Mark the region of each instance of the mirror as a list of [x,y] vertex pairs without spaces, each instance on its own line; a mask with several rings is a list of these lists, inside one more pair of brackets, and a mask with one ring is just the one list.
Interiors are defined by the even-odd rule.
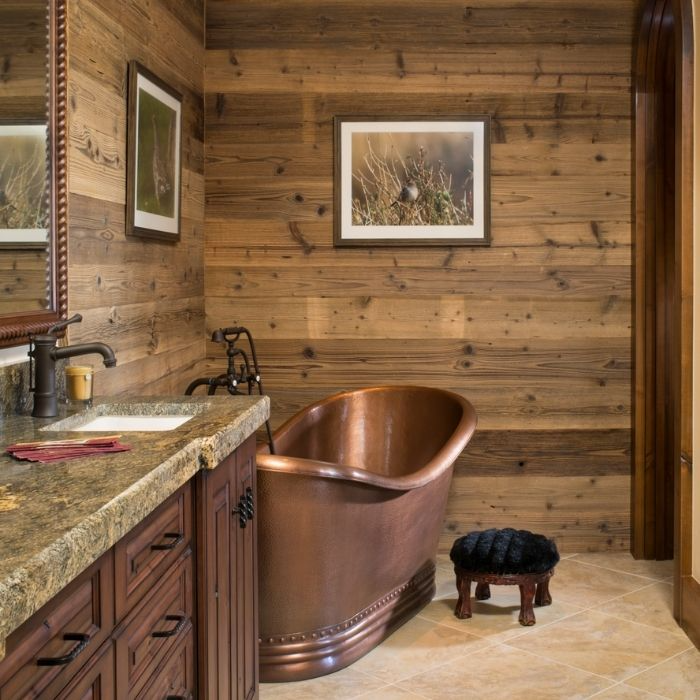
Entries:
[[67,305],[67,187],[66,158],[66,0],[0,0],[0,346],[17,345],[27,342],[30,334],[43,332],[65,314]]

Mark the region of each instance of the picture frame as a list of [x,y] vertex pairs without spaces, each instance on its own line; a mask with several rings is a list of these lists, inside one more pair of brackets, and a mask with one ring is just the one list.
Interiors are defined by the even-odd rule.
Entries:
[[130,61],[129,66],[129,86],[127,132],[127,205],[126,228],[127,235],[177,242],[180,237],[182,130],[182,95],[137,61]]
[[490,246],[490,116],[443,116],[376,117],[351,115],[334,117],[334,245],[340,247],[361,246]]
[[49,213],[49,183],[47,175],[48,132],[46,123],[27,123],[15,124],[1,123],[0,128],[0,249],[48,249]]

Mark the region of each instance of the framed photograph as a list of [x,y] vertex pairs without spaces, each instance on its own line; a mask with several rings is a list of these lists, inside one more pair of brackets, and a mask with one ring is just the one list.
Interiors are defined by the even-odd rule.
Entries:
[[127,195],[127,233],[131,235],[175,241],[180,238],[181,144],[182,96],[136,61],[131,61],[129,68]]
[[490,122],[487,116],[438,118],[432,117],[384,118],[336,116],[334,120],[334,242],[336,246],[489,245],[489,164]]
[[47,169],[47,124],[0,124],[0,248],[46,248],[48,244],[49,200]]

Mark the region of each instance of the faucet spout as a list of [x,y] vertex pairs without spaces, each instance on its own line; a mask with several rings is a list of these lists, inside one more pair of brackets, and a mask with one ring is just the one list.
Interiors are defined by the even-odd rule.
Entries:
[[91,342],[62,347],[55,347],[52,353],[54,360],[67,358],[91,354],[100,354],[103,358],[104,367],[115,367],[117,363],[113,350],[106,344],[99,342]]
[[[105,367],[116,367],[116,358],[112,349],[106,344],[99,342],[82,343],[63,347],[57,347],[57,336],[49,332],[45,334],[34,336],[31,344],[30,356],[34,361],[35,368],[34,377],[34,407],[31,416],[38,417],[55,417],[58,412],[56,388],[55,366],[56,360],[91,354],[98,354],[102,356]],[[68,321],[77,321],[81,318],[77,315]]]

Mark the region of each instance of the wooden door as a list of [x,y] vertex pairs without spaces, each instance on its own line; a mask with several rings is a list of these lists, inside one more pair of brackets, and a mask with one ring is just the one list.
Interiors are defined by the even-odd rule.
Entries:
[[674,614],[692,639],[700,646],[700,583],[692,577],[692,360],[693,338],[692,316],[693,288],[693,142],[694,111],[693,100],[693,24],[691,0],[646,0],[643,10],[637,55],[636,167],[635,310],[635,452],[633,486],[633,555],[642,558],[675,558]]
[[669,559],[673,557],[674,539],[673,503],[675,470],[674,451],[677,440],[675,413],[678,398],[677,369],[679,362],[675,260],[676,224],[675,197],[675,120],[676,94],[675,69],[675,25],[672,0],[649,0],[645,9],[637,60],[637,197],[635,365],[635,472],[633,482],[633,553],[640,558]]

